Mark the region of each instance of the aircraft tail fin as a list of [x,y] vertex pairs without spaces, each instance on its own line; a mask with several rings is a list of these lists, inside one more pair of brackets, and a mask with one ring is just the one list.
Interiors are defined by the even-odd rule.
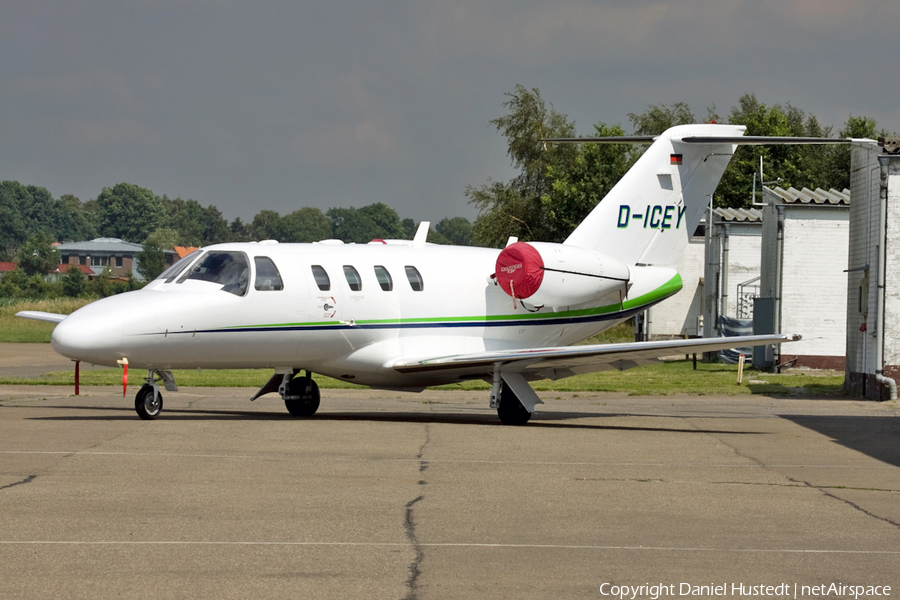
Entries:
[[[566,240],[564,244],[593,250],[615,258],[626,264],[672,266],[678,264],[690,237],[696,229],[737,146],[734,139],[743,135],[743,125],[677,125],[653,139],[651,146]],[[649,141],[645,138],[626,141]]]

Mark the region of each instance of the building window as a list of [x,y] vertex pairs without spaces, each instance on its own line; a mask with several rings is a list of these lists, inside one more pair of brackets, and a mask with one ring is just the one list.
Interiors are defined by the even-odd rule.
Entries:
[[109,263],[107,257],[99,256],[91,256],[91,266],[98,267],[105,266]]
[[121,256],[116,256],[115,259],[115,266],[118,267],[122,267],[123,265],[123,257]]
[[88,263],[88,257],[86,256],[81,256],[80,259],[80,264],[83,265],[87,265]]
[[384,266],[379,265],[374,267],[375,274],[380,286],[385,291],[392,291],[393,284],[392,283],[392,279],[390,274]]
[[345,265],[343,269],[348,285],[352,291],[361,291],[362,287],[362,283],[358,271],[353,266]]
[[406,266],[405,269],[408,280],[413,291],[423,291],[424,287],[423,280],[418,270],[413,266]]
[[312,265],[311,269],[318,287],[322,291],[326,291],[330,290],[330,279],[327,273],[323,267],[319,265]]
[[270,258],[266,257],[254,257],[256,269],[255,282],[254,286],[256,290],[263,291],[279,291],[283,289],[283,284],[278,269]]

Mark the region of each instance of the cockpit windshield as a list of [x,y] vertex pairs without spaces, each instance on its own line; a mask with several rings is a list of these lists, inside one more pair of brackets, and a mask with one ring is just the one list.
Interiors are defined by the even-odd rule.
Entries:
[[213,282],[222,285],[222,290],[242,297],[247,292],[249,277],[249,263],[245,254],[241,252],[213,251],[207,253],[184,275],[178,280],[178,284],[190,279]]
[[180,273],[195,259],[198,257],[200,250],[196,250],[177,261],[161,273],[155,280],[165,280],[166,283],[170,283],[177,278]]

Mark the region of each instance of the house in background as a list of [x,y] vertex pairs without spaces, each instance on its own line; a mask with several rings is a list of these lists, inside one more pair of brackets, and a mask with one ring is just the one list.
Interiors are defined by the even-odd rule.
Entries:
[[94,279],[95,275],[94,271],[86,265],[78,264],[61,264],[50,272],[45,278],[48,281],[57,281],[64,276],[73,267],[77,268],[88,280]]
[[[90,241],[66,243],[57,246],[61,254],[61,264],[66,265],[81,265],[89,267],[95,276],[108,267],[113,277],[125,278],[130,275],[142,282],[144,277],[137,270],[138,262],[135,255],[143,250],[143,245],[131,243],[117,238],[98,238]],[[165,250],[167,265],[171,265],[176,256],[174,250]]]

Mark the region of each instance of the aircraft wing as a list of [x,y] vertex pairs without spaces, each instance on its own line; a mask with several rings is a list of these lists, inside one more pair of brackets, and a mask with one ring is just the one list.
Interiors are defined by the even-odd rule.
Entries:
[[658,357],[714,351],[730,348],[757,346],[795,341],[800,339],[801,335],[770,334],[765,335],[666,340],[662,341],[573,346],[493,351],[449,356],[401,360],[393,364],[393,369],[402,373],[434,373],[440,371],[455,371],[462,375],[492,374],[497,363],[505,373],[520,373],[527,379],[557,379],[583,373],[615,369],[622,370],[657,361]]
[[23,318],[58,323],[65,319],[68,315],[38,311],[19,311],[15,316]]

